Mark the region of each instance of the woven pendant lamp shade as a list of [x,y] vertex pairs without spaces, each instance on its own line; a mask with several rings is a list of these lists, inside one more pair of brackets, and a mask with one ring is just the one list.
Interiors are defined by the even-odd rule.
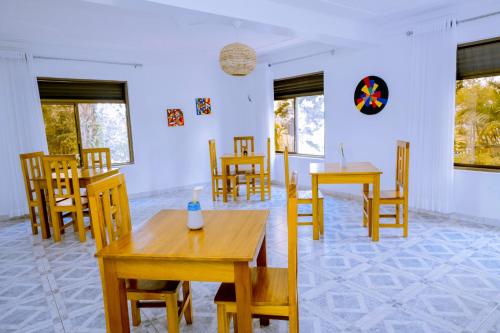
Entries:
[[244,76],[248,74],[254,70],[256,66],[256,53],[253,49],[246,45],[239,43],[233,43],[227,45],[221,50],[219,60],[222,70],[228,74],[235,76]]

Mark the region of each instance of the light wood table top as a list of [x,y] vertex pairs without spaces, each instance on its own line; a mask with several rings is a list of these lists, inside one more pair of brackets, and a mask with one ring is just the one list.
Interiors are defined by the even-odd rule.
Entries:
[[[101,168],[78,168],[78,176],[80,180],[86,181],[90,183],[103,178],[106,177],[117,174],[121,170],[118,168],[110,168],[105,167]],[[31,180],[36,181],[44,181],[47,179],[44,177],[36,177]],[[55,178],[55,172],[52,177]],[[70,169],[69,174],[71,175]]]
[[221,159],[236,158],[248,158],[261,157],[265,157],[266,155],[262,153],[254,153],[250,152],[246,155],[244,155],[240,153],[234,153],[224,154],[220,156]]
[[103,295],[108,332],[130,332],[126,292],[125,279],[201,281],[220,282],[230,282],[235,284],[237,307],[237,323],[239,332],[252,332],[252,317],[251,313],[252,291],[250,265],[255,259],[258,266],[265,267],[267,263],[265,244],[266,223],[269,212],[265,210],[225,210],[203,211],[205,225],[202,230],[192,231],[187,228],[187,210],[162,210],[140,227],[97,252],[103,286]]
[[341,168],[340,163],[310,163],[310,174],[372,174],[377,173],[381,174],[382,172],[377,168],[368,162],[356,162],[354,163],[347,163],[345,168]]
[[265,235],[265,227],[269,212],[265,210],[212,210],[202,211],[204,219],[204,227],[200,230],[189,230],[187,226],[187,210],[162,210],[134,232],[119,239],[97,253],[98,257],[119,258],[140,258],[203,261],[252,261],[255,257]]

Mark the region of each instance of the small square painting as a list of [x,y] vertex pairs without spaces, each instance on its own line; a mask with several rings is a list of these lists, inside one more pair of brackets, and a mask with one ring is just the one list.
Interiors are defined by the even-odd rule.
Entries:
[[206,115],[211,114],[211,99],[209,98],[196,98],[196,109],[197,115]]
[[180,126],[184,126],[184,119],[183,112],[179,109],[167,109],[168,125],[170,127]]

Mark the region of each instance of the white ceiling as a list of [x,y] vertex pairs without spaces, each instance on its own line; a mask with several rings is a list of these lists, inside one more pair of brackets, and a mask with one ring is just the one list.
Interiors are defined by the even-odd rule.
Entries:
[[[371,44],[370,34],[376,29],[387,27],[395,22],[409,22],[412,17],[442,13],[461,5],[477,8],[485,1],[499,6],[499,0],[284,0],[205,0],[0,0],[0,46],[8,42],[31,46],[38,45],[106,50],[127,54],[141,52],[169,52],[173,53],[192,52],[217,52],[223,45],[238,40],[255,48],[260,56],[294,47],[302,47],[312,42],[325,48],[360,47]],[[240,28],[235,28],[235,22],[241,22]]]
[[403,16],[418,15],[426,13],[452,5],[454,6],[466,2],[472,2],[475,0],[415,0],[413,1],[407,0],[318,0],[269,0],[274,2],[318,12],[327,13],[333,15],[343,15],[358,19],[369,19],[382,20],[388,17],[397,16]]
[[244,21],[239,28],[235,27],[235,20],[230,18],[160,5],[149,4],[139,10],[110,6],[74,0],[0,0],[0,41],[15,42],[29,44],[108,49],[116,51],[137,50],[180,52],[209,52],[219,49],[226,44],[237,40],[251,45],[259,51],[263,51],[303,41],[289,36],[278,28],[268,27]]

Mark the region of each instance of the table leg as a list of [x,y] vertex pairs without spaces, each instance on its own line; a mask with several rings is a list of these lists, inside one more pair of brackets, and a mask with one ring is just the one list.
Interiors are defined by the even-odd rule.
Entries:
[[251,298],[252,289],[251,284],[250,270],[247,262],[236,262],[234,268],[235,278],[236,300],[237,312],[236,314],[237,318],[237,322],[238,332],[243,333],[252,332]]
[[318,214],[318,179],[317,175],[313,175],[311,176],[312,180],[312,205],[313,233],[313,240],[318,240],[319,238]]
[[379,241],[379,212],[380,204],[379,206],[380,196],[380,175],[378,174],[374,176],[373,189],[372,212],[372,231],[371,229],[372,237],[372,241]]
[[125,281],[117,277],[114,263],[111,261],[103,260],[99,263],[102,265],[101,274],[105,314],[107,331],[108,333],[117,332],[129,333],[130,331],[126,293]]
[[366,200],[364,199],[368,197],[369,189],[369,184],[363,184],[363,196],[364,194],[363,201],[363,212],[362,223],[363,227],[367,227],[367,217],[365,214],[365,210],[367,214],[368,212],[368,204]]
[[47,204],[45,196],[45,190],[41,189],[38,183],[34,181],[35,185],[35,193],[38,199],[39,204],[38,207],[38,211],[40,222],[42,235],[42,239],[47,239],[51,237],[50,230],[47,208]]
[[264,237],[257,259],[257,266],[260,267],[266,267],[267,265],[267,260],[266,241],[266,237]]
[[261,197],[261,201],[264,201],[265,199],[265,194],[264,177],[264,163],[262,159],[259,164],[260,172],[260,183]]
[[222,179],[223,197],[223,202],[227,202],[227,194],[228,190],[227,185],[227,166],[223,158],[222,161]]
[[[267,265],[267,261],[266,242],[266,238],[264,237],[259,253],[257,259],[257,266],[260,267],[266,267]],[[260,325],[263,326],[267,326],[271,323],[270,322],[268,318],[260,318]]]

